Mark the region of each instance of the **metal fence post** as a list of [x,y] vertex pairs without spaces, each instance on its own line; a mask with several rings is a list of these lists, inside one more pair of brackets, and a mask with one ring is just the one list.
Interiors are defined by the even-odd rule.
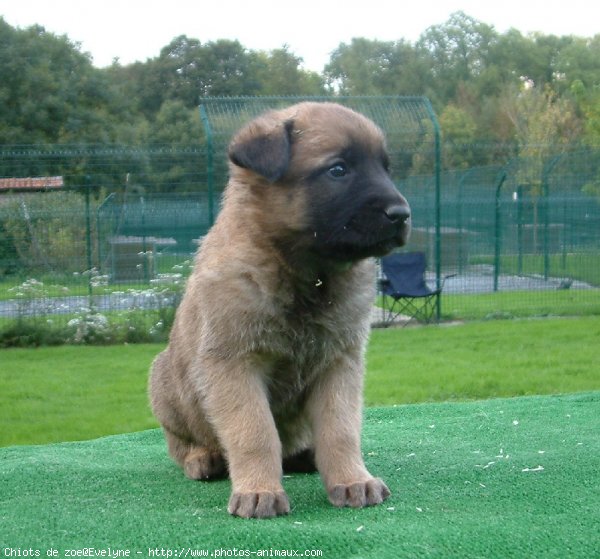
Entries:
[[140,196],[141,221],[142,237],[142,248],[143,278],[146,285],[150,279],[149,258],[147,246],[146,223],[146,216],[145,201],[144,196]]
[[522,185],[518,185],[516,189],[517,202],[517,250],[518,254],[517,259],[517,273],[519,276],[523,275],[523,198],[524,194]]
[[502,238],[501,217],[501,204],[500,199],[501,189],[508,175],[504,168],[501,172],[496,189],[495,200],[495,221],[494,266],[494,284],[493,288],[494,292],[498,292],[498,285],[500,269],[501,243]]
[[550,248],[549,239],[550,224],[549,207],[549,178],[550,174],[554,168],[562,158],[564,154],[559,154],[551,159],[549,163],[544,166],[542,173],[542,185],[541,196],[543,197],[544,219],[544,240],[543,245],[544,257],[544,280],[547,281],[549,277],[550,269],[549,246]]
[[93,294],[92,281],[92,276],[91,271],[93,266],[92,253],[91,226],[90,204],[91,190],[91,177],[86,174],[85,181],[85,200],[86,222],[86,251],[88,275],[88,294],[90,298],[90,308],[91,306],[91,299]]
[[208,200],[209,226],[213,226],[215,218],[214,197],[214,176],[213,153],[213,135],[212,130],[206,109],[204,105],[200,104],[199,109],[201,118],[206,135],[207,163],[207,182]]
[[[434,110],[428,98],[424,97],[423,100],[426,110],[433,125],[434,131],[435,167],[435,235],[436,289],[442,289],[441,258],[441,129]],[[441,317],[441,297],[436,297],[436,318],[438,322]]]

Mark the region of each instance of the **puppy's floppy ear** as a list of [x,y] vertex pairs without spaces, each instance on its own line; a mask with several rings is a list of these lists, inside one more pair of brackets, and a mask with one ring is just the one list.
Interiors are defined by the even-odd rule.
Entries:
[[231,161],[236,165],[253,171],[267,179],[271,183],[277,181],[286,173],[291,157],[291,138],[293,126],[293,121],[289,120],[283,122],[265,116],[251,122],[236,135],[230,144],[228,154]]

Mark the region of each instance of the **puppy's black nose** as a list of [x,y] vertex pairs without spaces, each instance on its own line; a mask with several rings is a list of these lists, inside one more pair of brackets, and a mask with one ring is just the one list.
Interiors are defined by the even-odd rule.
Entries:
[[394,223],[403,223],[407,221],[410,217],[410,208],[406,205],[392,205],[384,210],[384,212],[390,221]]

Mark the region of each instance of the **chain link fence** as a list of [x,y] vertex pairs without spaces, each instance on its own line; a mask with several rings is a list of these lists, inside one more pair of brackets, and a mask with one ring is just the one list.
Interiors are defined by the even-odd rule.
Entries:
[[[220,172],[211,171],[206,139],[194,146],[109,147],[35,146],[0,149],[0,344],[9,345],[58,339],[79,342],[159,340],[166,336],[196,249],[218,210],[226,170],[222,153],[215,150],[213,163]],[[390,144],[397,161],[395,179],[413,209],[413,233],[407,250],[425,251],[429,265],[428,281],[435,286],[437,267],[443,275],[456,274],[444,283],[441,318],[462,320],[495,317],[600,314],[600,152],[592,149],[554,153],[546,147],[545,156],[530,155],[486,166],[443,172],[440,177],[441,193],[438,209],[431,130],[423,124],[414,142],[394,147],[393,135]],[[208,189],[210,171],[214,188]],[[35,177],[28,183],[14,181]]]

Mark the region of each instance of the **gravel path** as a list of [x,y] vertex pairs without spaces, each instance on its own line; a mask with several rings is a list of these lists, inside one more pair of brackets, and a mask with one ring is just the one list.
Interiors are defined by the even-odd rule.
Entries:
[[[33,316],[71,314],[78,312],[89,306],[89,298],[85,296],[60,297],[33,299],[25,301],[15,299],[0,301],[0,317]],[[169,306],[174,302],[153,295],[149,292],[141,292],[141,294],[116,293],[93,296],[94,308],[101,312],[116,311],[133,309],[152,310]],[[527,276],[503,275],[498,277],[498,291],[542,291],[562,289],[592,289],[593,287],[585,283],[567,278],[551,278],[546,281],[542,276]],[[445,281],[443,290],[444,294],[472,294],[493,292],[494,280],[492,266],[483,265],[470,267],[468,275],[458,275]],[[381,321],[381,310],[377,308],[373,310],[373,322]],[[428,285],[433,288],[435,284],[435,275],[428,274],[427,279]]]

